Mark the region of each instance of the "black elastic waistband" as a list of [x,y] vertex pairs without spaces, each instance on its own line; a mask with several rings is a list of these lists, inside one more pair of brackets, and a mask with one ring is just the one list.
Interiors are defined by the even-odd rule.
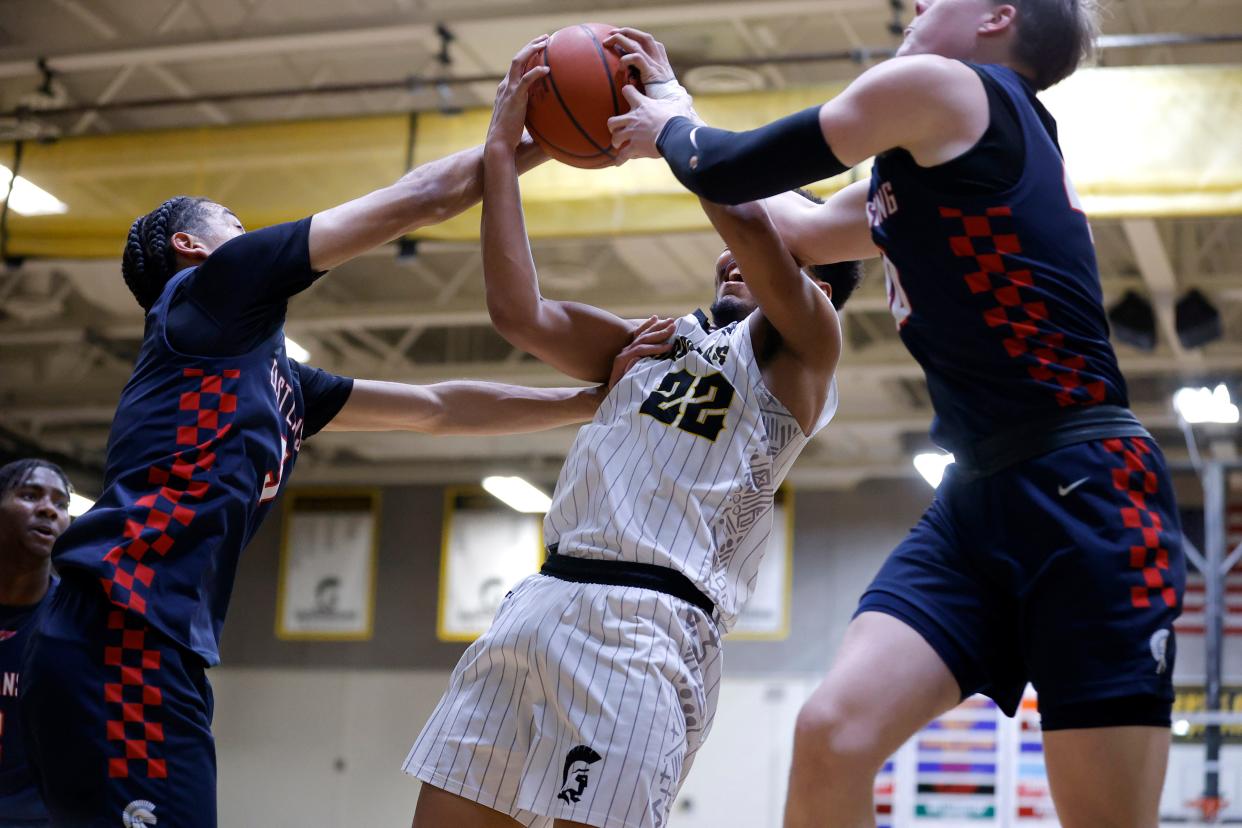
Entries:
[[1097,405],[1068,411],[1046,419],[1025,423],[953,451],[957,473],[976,478],[990,475],[1023,461],[1072,445],[1101,439],[1127,437],[1151,438],[1150,434],[1129,409],[1111,405]]
[[558,554],[555,547],[550,547],[547,559],[541,569],[541,574],[565,581],[651,589],[685,601],[699,608],[711,618],[715,617],[715,606],[712,600],[696,587],[692,581],[682,573],[671,568],[635,562],[579,558]]

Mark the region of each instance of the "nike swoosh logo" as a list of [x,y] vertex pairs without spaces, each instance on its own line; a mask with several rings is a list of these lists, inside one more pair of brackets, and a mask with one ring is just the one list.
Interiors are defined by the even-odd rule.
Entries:
[[1058,486],[1058,494],[1062,497],[1066,496],[1084,483],[1088,481],[1089,477],[1085,477],[1072,483],[1067,486]]

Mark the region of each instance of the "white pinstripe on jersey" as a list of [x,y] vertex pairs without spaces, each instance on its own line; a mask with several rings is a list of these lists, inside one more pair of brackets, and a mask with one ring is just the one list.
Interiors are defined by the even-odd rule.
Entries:
[[[833,417],[837,404],[835,379],[822,413],[810,436],[805,434],[789,411],[766,389],[746,321],[709,331],[700,313],[679,318],[675,326],[676,347],[672,359],[648,359],[639,363],[615,386],[590,423],[580,429],[561,472],[545,524],[545,538],[567,556],[652,563],[681,571],[715,602],[722,631],[728,631],[752,590],[772,523],[773,495],[807,441]],[[709,436],[719,419],[719,404],[727,394],[720,378],[733,390],[718,435]]]
[[[508,815],[533,828],[550,828],[555,818],[608,828],[665,828],[669,809],[710,727],[719,689],[721,658],[717,630],[704,613],[684,602],[647,589],[571,583],[536,574],[520,583],[502,605],[490,629],[469,648],[453,672],[449,688],[408,754],[402,770],[420,780]],[[566,756],[580,744],[596,753],[581,785],[576,787]],[[562,795],[568,786],[577,796]]]

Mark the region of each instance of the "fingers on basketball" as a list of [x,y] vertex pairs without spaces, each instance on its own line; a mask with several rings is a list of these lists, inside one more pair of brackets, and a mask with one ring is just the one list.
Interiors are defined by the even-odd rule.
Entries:
[[530,86],[541,78],[549,74],[551,70],[547,66],[539,65],[530,69],[523,74],[519,83],[519,89],[524,92],[528,90]]
[[660,60],[666,60],[667,56],[664,45],[648,32],[630,27],[624,27],[616,31],[635,43],[646,53]]

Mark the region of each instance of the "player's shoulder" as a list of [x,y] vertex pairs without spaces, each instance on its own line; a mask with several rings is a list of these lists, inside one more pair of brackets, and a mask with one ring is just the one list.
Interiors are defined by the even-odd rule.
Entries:
[[895,57],[870,69],[860,78],[871,91],[884,95],[885,99],[913,107],[935,107],[961,105],[972,98],[985,96],[983,83],[975,69],[969,63],[932,54],[919,54]]
[[919,86],[928,86],[938,82],[969,79],[977,75],[970,63],[961,60],[949,58],[934,54],[915,54],[895,57],[875,67]]

